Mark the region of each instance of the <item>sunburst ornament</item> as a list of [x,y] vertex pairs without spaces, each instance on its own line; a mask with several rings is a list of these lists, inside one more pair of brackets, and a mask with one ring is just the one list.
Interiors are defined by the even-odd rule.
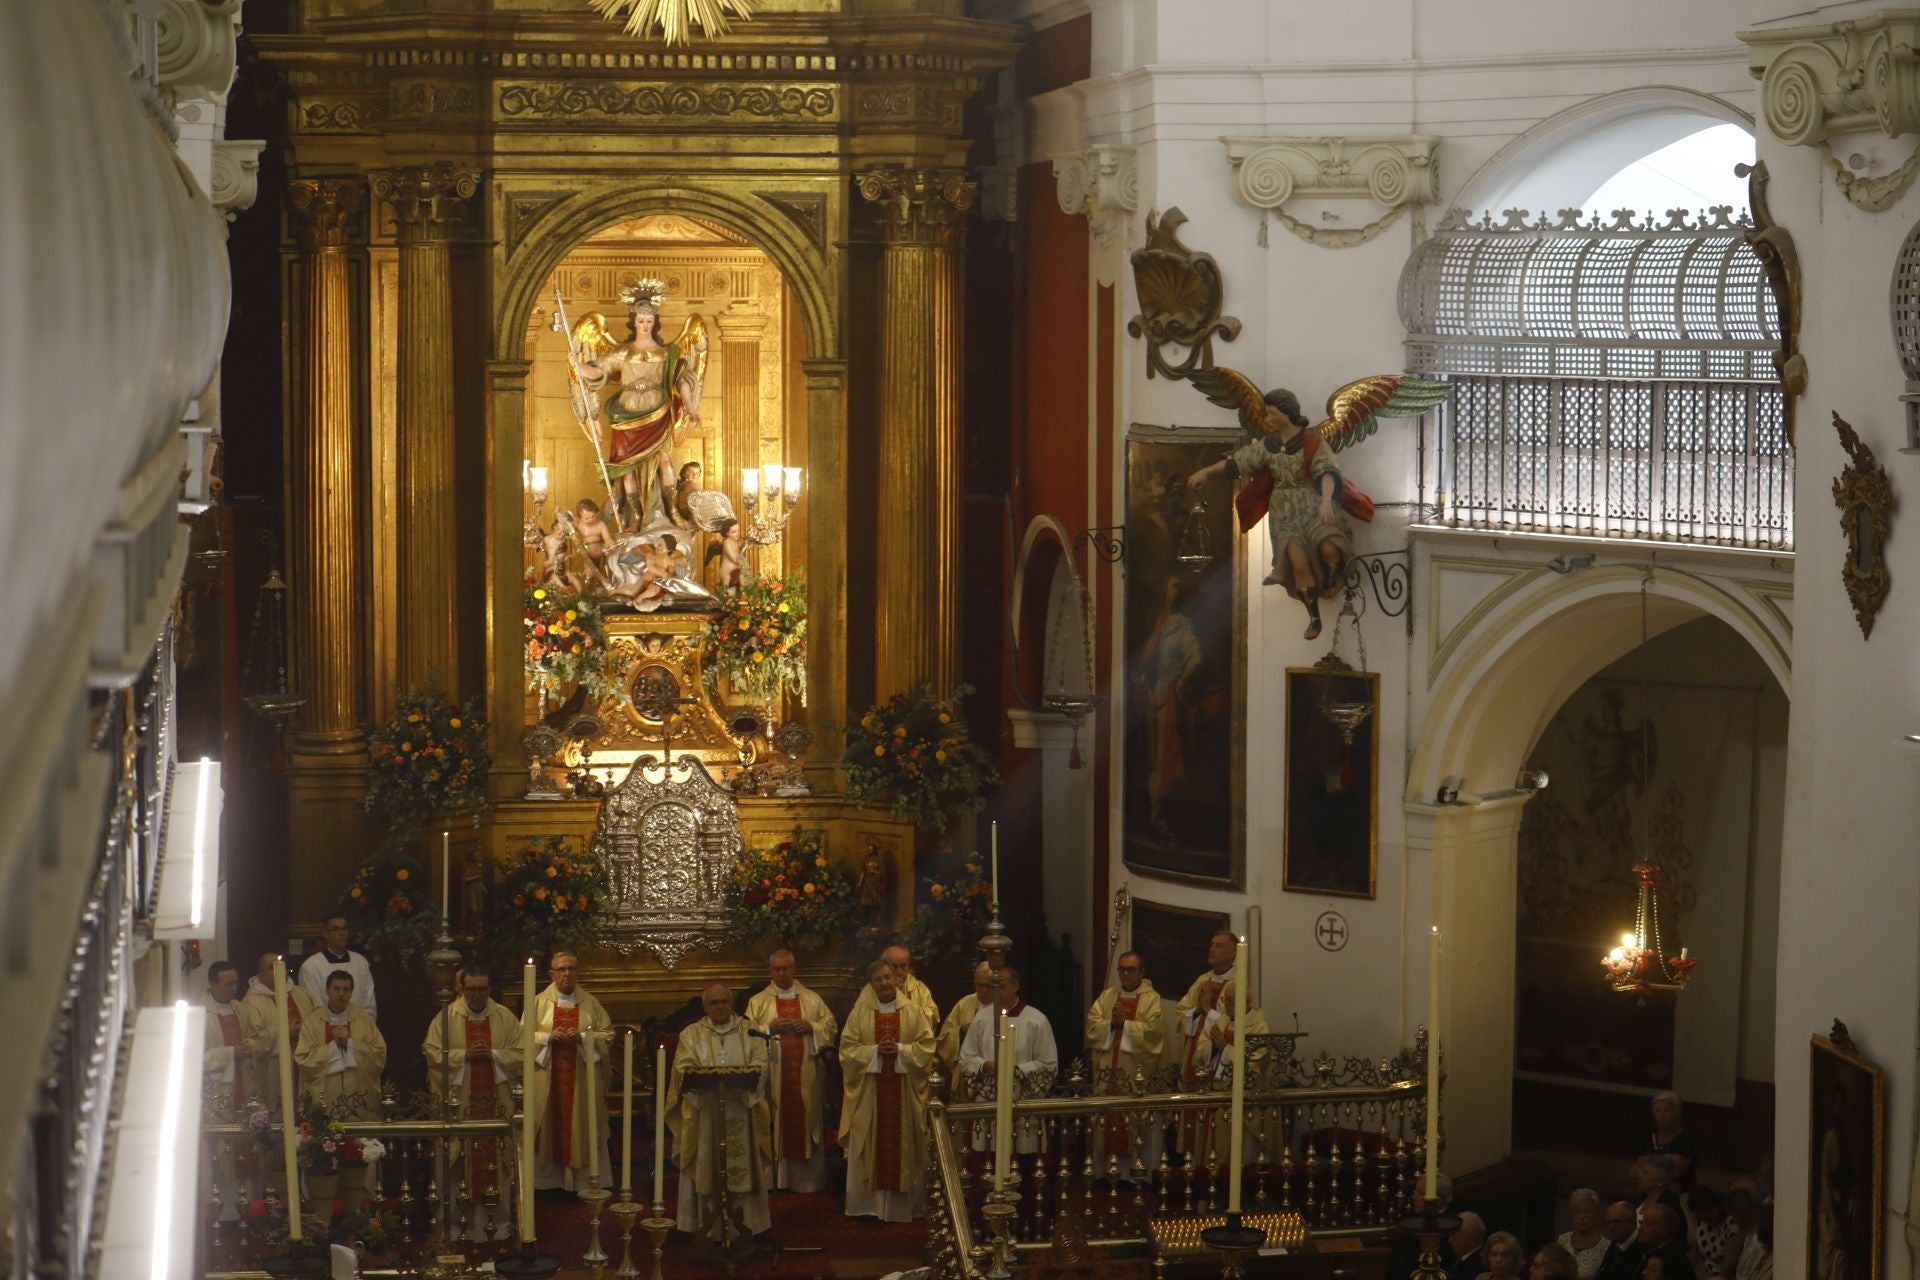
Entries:
[[611,20],[625,19],[625,33],[631,36],[649,37],[657,28],[667,46],[691,44],[694,27],[698,27],[706,38],[717,38],[726,35],[730,28],[730,18],[751,19],[755,0],[590,0],[602,17]]

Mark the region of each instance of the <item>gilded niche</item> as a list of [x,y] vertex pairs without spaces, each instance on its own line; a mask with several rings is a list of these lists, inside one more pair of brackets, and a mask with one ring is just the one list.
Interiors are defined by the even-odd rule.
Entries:
[[778,88],[766,86],[664,86],[657,83],[623,84],[616,82],[506,82],[498,85],[498,111],[502,117],[542,119],[600,119],[630,117],[658,117],[680,119],[722,119],[744,116],[770,120],[825,121],[836,113],[835,91],[824,86]]

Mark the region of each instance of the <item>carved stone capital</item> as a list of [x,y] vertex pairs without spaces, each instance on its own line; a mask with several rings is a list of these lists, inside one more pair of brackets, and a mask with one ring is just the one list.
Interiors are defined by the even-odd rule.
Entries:
[[894,243],[949,244],[963,216],[973,205],[978,186],[960,170],[889,168],[866,171],[856,176],[861,197],[880,206],[887,240]]
[[352,177],[295,178],[288,185],[288,205],[295,231],[302,248],[310,250],[341,247],[346,244],[349,225],[353,216],[365,206],[366,186],[360,179]]
[[237,63],[237,38],[242,0],[164,0],[156,21],[156,65],[159,83],[179,99],[224,99],[233,82]]
[[769,319],[764,313],[738,309],[731,307],[714,315],[722,343],[743,342],[754,343],[760,341],[764,335]]
[[[1337,137],[1290,138],[1258,137],[1224,139],[1235,174],[1235,193],[1243,203],[1277,214],[1284,225],[1307,241],[1329,247],[1342,247],[1365,242],[1396,220],[1407,207],[1437,200],[1436,139],[1422,134],[1357,138]],[[1327,199],[1369,199],[1385,211],[1362,228],[1317,228],[1284,213],[1282,206],[1294,198]]]
[[1869,17],[1814,26],[1742,31],[1738,38],[1748,45],[1751,73],[1761,81],[1761,113],[1770,131],[1788,145],[1817,145],[1836,134],[1877,129],[1892,137],[1920,130],[1920,63],[1913,54],[1920,41],[1920,10],[1887,10]]
[[262,140],[216,140],[213,144],[210,197],[213,203],[230,222],[237,212],[250,208],[257,198],[259,157],[265,145]]
[[1065,213],[1087,216],[1094,245],[1105,249],[1124,236],[1127,219],[1138,208],[1138,170],[1133,148],[1100,144],[1079,152],[1053,156],[1052,161],[1060,207]]
[[401,237],[405,239],[440,239],[461,216],[461,204],[477,193],[480,177],[478,170],[458,167],[451,162],[443,162],[375,171],[369,175],[373,194],[392,205]]

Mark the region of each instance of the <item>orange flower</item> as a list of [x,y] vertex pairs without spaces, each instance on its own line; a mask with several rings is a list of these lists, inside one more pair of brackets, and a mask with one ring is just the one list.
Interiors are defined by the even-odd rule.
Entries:
[[548,891],[543,886],[535,889],[534,895],[536,899],[544,901],[548,896]]
[[409,872],[406,868],[401,868],[396,871],[396,880],[404,882],[409,878]]

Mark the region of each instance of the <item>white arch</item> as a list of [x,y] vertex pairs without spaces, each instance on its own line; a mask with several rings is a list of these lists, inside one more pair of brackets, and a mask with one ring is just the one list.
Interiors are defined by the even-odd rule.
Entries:
[[1469,178],[1451,204],[1473,212],[1519,207],[1551,215],[1562,207],[1580,206],[1613,173],[1647,154],[1714,123],[1734,123],[1752,133],[1753,115],[1718,97],[1675,86],[1645,86],[1592,98],[1545,120],[1505,145]]

